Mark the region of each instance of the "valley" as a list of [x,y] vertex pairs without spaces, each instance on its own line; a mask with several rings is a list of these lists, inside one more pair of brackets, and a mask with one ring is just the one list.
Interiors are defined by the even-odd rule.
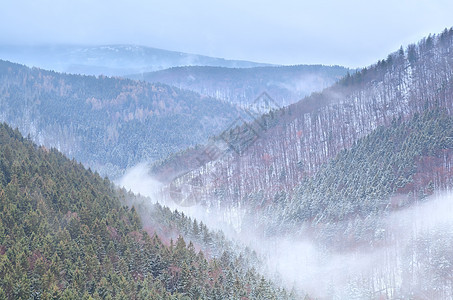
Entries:
[[[80,43],[80,36],[71,43],[15,43],[15,39],[0,39],[0,299],[231,299],[235,300],[256,299],[452,299],[453,291],[453,27],[397,48],[371,65],[356,67],[335,65],[263,63],[260,55],[273,47],[291,49],[277,37],[267,42],[268,47],[254,46],[246,56],[223,45],[233,59],[181,51],[175,51],[123,42],[131,39],[106,40],[106,44]],[[328,39],[318,35],[319,53],[341,53],[339,37],[332,38],[340,48],[327,48]],[[206,33],[203,53],[216,53],[215,35]],[[148,30],[164,34],[151,42],[164,44],[162,38],[172,31],[169,25]],[[194,45],[187,36],[186,49],[197,49]],[[250,31],[254,26],[247,26],[233,32]],[[253,21],[258,14],[247,12]],[[246,53],[246,37],[241,46]],[[301,35],[309,29],[298,28]]]

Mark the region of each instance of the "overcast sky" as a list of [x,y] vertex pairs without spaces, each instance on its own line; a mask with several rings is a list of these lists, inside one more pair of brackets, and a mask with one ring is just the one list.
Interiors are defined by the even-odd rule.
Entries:
[[40,43],[103,44],[134,44],[233,59],[239,59],[280,64],[337,64],[352,67],[366,66],[386,57],[388,53],[394,51],[431,33],[440,33],[444,28],[453,26],[453,0],[382,0],[378,1],[356,0],[270,0],[228,0],[224,1],[204,0],[57,0],[2,0],[0,14],[0,44]]

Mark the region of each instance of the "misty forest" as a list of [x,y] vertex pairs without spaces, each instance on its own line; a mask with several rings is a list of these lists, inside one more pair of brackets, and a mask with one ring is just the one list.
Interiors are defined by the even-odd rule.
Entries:
[[219,58],[124,44],[102,46],[70,45],[0,45],[0,299],[393,299],[453,299],[453,27],[402,47],[362,69],[320,64],[282,65]]

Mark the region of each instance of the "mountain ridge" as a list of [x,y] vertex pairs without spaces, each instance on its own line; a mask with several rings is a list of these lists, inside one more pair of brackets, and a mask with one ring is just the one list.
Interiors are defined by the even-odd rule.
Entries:
[[195,65],[238,67],[246,68],[256,66],[265,66],[270,64],[252,62],[239,60],[231,60],[207,56],[136,45],[119,44],[115,45],[105,45],[101,46],[77,45],[0,45],[0,58],[24,64],[30,67],[34,66],[59,72],[89,75],[121,76],[131,74],[160,70],[178,66]]
[[261,93],[265,92],[269,94],[273,102],[280,107],[289,105],[314,92],[318,92],[331,85],[344,76],[349,69],[339,66],[307,65],[295,65],[293,66],[281,66],[242,68],[231,68],[204,66],[176,67],[155,72],[126,76],[133,79],[138,79],[150,82],[159,82],[194,91],[203,95],[214,97],[247,108]]

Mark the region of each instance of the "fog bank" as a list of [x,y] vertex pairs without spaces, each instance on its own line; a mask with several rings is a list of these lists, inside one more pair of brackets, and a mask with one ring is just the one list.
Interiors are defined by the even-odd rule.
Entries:
[[[311,296],[323,299],[392,299],[402,297],[429,299],[443,299],[453,297],[453,213],[453,192],[448,192],[430,197],[424,201],[402,210],[389,213],[348,220],[333,224],[323,224],[323,229],[306,223],[305,227],[313,234],[291,234],[284,236],[265,237],[264,232],[253,228],[240,229],[242,224],[248,224],[245,212],[238,208],[221,211],[199,205],[187,206],[180,206],[162,193],[163,186],[149,175],[146,164],[141,164],[127,171],[118,184],[136,193],[150,197],[150,203],[158,202],[205,223],[209,228],[222,230],[229,238],[237,240],[253,249],[264,258],[269,275],[281,279],[285,286],[290,289],[294,286]],[[345,244],[338,248],[334,241],[341,241]]]

